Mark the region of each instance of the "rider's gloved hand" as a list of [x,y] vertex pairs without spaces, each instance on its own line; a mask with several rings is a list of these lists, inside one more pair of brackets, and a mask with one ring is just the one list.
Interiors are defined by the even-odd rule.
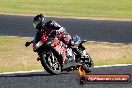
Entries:
[[25,45],[27,47],[32,43],[30,42],[26,42]]
[[54,38],[56,35],[56,31],[54,30],[48,35],[50,38]]

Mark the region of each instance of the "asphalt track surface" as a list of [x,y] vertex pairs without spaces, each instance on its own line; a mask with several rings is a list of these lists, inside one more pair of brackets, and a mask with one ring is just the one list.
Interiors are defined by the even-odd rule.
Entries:
[[[51,75],[45,72],[34,72],[36,73],[32,72],[34,73],[22,73],[10,74],[6,74],[0,75],[0,88],[132,88],[132,82],[124,84],[117,83],[109,84],[103,83],[105,84],[100,83],[88,84],[80,85],[77,80],[77,72],[63,73],[59,75]],[[132,75],[132,70],[131,72],[132,65],[129,66],[109,67],[94,68],[92,72],[92,74],[128,74]]]
[[[82,39],[85,39],[89,41],[99,41],[104,42],[121,43],[132,43],[132,21],[108,21],[90,20],[80,19],[76,19],[68,18],[70,19],[64,18],[47,18],[47,20],[54,20],[64,27],[66,28],[67,32],[71,34],[72,36],[77,34],[77,35],[81,36]],[[34,29],[32,26],[32,21],[33,17],[31,16],[22,16],[4,15],[0,15],[0,35],[13,36],[17,36],[32,37],[34,36],[36,31]]]

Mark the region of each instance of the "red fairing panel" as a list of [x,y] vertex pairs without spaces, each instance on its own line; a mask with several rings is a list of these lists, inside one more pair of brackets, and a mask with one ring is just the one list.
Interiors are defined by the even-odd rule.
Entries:
[[41,38],[42,43],[44,43],[47,39],[48,37],[45,33]]
[[58,53],[58,54],[62,56],[62,62],[64,62],[66,58],[66,49],[62,42],[57,39],[55,39],[53,43],[50,45],[54,47],[54,48]]

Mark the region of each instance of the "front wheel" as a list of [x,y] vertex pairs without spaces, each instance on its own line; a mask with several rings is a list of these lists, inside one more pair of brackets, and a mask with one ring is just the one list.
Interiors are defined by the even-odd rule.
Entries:
[[56,75],[61,73],[61,66],[57,58],[54,54],[53,52],[50,52],[42,54],[41,59],[41,63],[45,70],[49,73],[53,75]]

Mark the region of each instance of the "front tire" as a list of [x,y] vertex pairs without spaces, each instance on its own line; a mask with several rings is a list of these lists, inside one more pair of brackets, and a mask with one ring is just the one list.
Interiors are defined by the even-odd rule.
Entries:
[[57,58],[54,54],[53,52],[49,52],[49,53],[42,54],[41,57],[41,63],[45,70],[49,73],[53,75],[56,75],[61,73],[61,66]]

